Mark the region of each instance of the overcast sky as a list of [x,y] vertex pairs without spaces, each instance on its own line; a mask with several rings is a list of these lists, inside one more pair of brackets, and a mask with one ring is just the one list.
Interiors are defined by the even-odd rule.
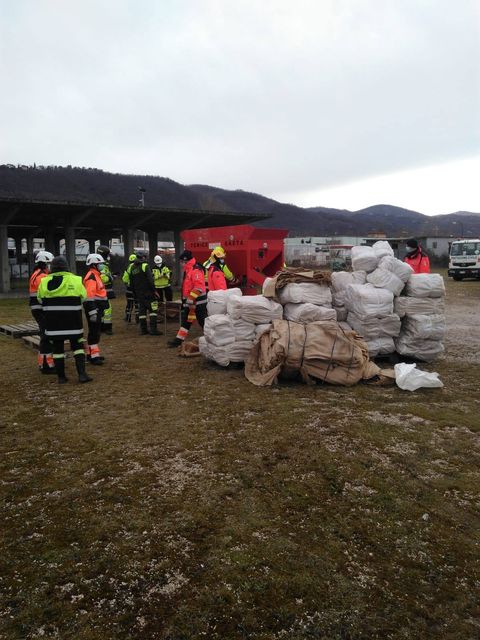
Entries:
[[105,170],[166,176],[185,184],[197,183],[248,190],[304,206],[328,206],[353,209],[379,203],[397,204],[429,214],[463,210],[480,211],[480,0],[145,0],[0,0],[0,162],[94,166]]

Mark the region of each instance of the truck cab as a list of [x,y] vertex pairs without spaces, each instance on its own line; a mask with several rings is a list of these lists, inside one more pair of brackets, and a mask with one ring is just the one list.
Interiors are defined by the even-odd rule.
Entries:
[[452,242],[450,247],[448,276],[457,281],[467,278],[480,278],[480,239],[460,239]]

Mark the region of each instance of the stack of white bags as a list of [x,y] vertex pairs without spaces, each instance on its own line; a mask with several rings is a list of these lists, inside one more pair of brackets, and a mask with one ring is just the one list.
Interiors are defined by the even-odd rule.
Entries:
[[445,288],[443,278],[438,274],[412,274],[408,280],[405,290],[406,295],[395,299],[395,311],[402,319],[402,328],[400,334],[395,341],[396,350],[399,354],[413,357],[426,361],[433,361],[445,351],[442,343],[445,333]]
[[329,286],[311,282],[313,283],[291,283],[279,290],[278,295],[280,302],[283,306],[283,319],[305,324],[316,321],[337,320],[336,312],[332,307],[332,293]]
[[232,362],[244,362],[251,348],[256,337],[269,328],[274,319],[281,319],[283,310],[281,305],[261,295],[251,296],[242,296],[241,289],[230,289],[223,291],[213,291],[208,293],[207,302],[208,315],[204,327],[204,336],[199,339],[199,350],[207,358],[222,366],[227,366]]
[[341,326],[353,328],[366,341],[371,357],[395,353],[431,362],[445,350],[442,343],[445,332],[445,289],[443,279],[439,274],[415,274],[409,265],[395,258],[393,250],[387,241],[378,241],[372,247],[356,246],[352,248],[352,272],[332,272],[332,287],[314,282],[288,284],[277,292],[280,304],[262,295],[243,296],[240,289],[209,292],[204,335],[199,341],[200,352],[206,357],[226,367],[230,362],[244,362],[255,340],[278,318],[305,324],[312,322],[337,320]]
[[387,241],[378,241],[372,247],[358,246],[352,248],[352,273],[338,272],[332,274],[333,298],[338,320],[344,320],[366,340],[371,357],[396,352],[430,362],[444,351],[442,342],[445,330],[444,301],[445,290],[442,277],[437,274],[415,274],[409,265],[395,258],[391,247]]

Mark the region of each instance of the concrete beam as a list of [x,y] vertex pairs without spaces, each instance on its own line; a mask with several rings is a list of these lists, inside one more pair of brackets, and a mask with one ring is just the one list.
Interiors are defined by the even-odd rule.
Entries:
[[0,293],[5,293],[10,291],[10,268],[8,256],[8,228],[6,224],[2,224],[0,227]]

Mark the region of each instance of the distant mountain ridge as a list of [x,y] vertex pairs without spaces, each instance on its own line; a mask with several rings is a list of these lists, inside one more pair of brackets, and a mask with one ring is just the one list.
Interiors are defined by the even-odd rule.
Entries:
[[0,165],[0,197],[13,197],[44,200],[119,204],[138,207],[139,194],[138,187],[145,188],[145,204],[149,206],[234,211],[249,213],[270,214],[271,218],[260,222],[257,226],[289,229],[289,236],[365,236],[371,233],[383,232],[388,236],[480,236],[480,213],[460,211],[445,215],[427,216],[422,213],[386,204],[378,204],[356,211],[320,207],[303,208],[290,204],[282,203],[262,195],[241,190],[229,190],[207,185],[183,185],[165,177],[111,173],[92,168],[64,167],[37,167]]

